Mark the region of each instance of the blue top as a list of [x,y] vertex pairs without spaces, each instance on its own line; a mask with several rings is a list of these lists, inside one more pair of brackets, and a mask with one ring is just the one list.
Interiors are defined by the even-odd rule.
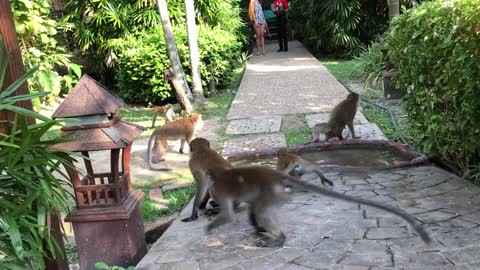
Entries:
[[264,24],[265,22],[265,18],[263,12],[263,10],[261,5],[257,0],[254,11],[255,18],[255,22],[258,24]]

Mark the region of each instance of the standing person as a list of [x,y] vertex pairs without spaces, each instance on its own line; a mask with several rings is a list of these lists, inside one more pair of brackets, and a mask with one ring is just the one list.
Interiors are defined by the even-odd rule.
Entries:
[[287,0],[274,0],[274,12],[276,13],[277,17],[279,33],[278,32],[279,42],[279,50],[276,52],[287,51],[288,51],[287,25],[287,18],[288,4]]
[[260,0],[251,0],[249,6],[249,18],[253,23],[256,35],[256,51],[255,55],[259,55],[260,53],[264,55],[265,53],[265,33],[268,26],[267,25]]

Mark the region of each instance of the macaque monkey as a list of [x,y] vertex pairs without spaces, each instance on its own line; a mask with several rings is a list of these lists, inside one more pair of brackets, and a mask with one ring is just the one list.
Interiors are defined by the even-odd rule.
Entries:
[[353,123],[359,101],[359,95],[353,92],[348,94],[347,98],[336,105],[331,112],[330,117],[328,123],[321,123],[314,126],[312,137],[313,137],[313,141],[308,142],[305,144],[317,142],[319,141],[320,134],[325,134],[326,136],[325,142],[326,141],[335,136],[341,140],[344,140],[342,133],[343,130],[347,125],[352,135],[352,138],[355,139],[360,138],[355,136]]
[[327,184],[333,187],[333,182],[326,178],[323,174],[317,167],[316,165],[306,160],[295,154],[289,152],[287,148],[283,147],[278,150],[277,155],[278,160],[277,163],[277,170],[281,171],[292,176],[299,177],[306,173],[311,172],[316,173],[321,180],[322,186]]
[[[193,139],[195,135],[195,132],[203,127],[203,121],[200,113],[194,111],[190,116],[185,118],[174,121],[157,128],[149,138],[147,152],[147,159],[150,170],[163,171],[171,170],[166,168],[157,169],[153,167],[153,163],[160,162],[164,160],[162,157],[168,146],[167,140],[181,140],[179,152],[183,154],[183,150],[185,142],[190,143]],[[152,156],[152,151],[155,156]]]
[[226,160],[214,150],[210,148],[210,144],[209,141],[203,138],[196,138],[190,142],[190,154],[189,167],[196,183],[197,188],[196,192],[191,216],[187,218],[182,219],[183,222],[187,222],[195,220],[198,218],[198,209],[205,209],[205,208],[210,196],[215,197],[213,194],[210,194],[209,189],[211,182],[208,171],[215,168],[224,169],[229,169],[233,167],[230,162]]
[[152,128],[155,127],[155,123],[158,116],[166,118],[165,119],[165,124],[172,122],[176,117],[175,110],[174,112],[173,107],[171,104],[167,104],[163,106],[155,106],[151,109],[155,112],[152,122]]
[[270,232],[275,237],[272,239],[258,242],[257,246],[267,247],[282,246],[286,240],[286,236],[281,230],[275,220],[272,209],[283,202],[287,196],[288,186],[306,191],[318,193],[330,197],[346,201],[367,205],[384,210],[399,216],[406,220],[427,244],[431,241],[430,237],[420,224],[416,223],[415,218],[404,211],[395,207],[369,200],[343,194],[304,182],[298,179],[268,167],[258,166],[251,166],[228,169],[213,169],[209,171],[213,183],[211,189],[220,205],[220,213],[207,227],[207,232],[217,227],[232,221],[234,212],[233,205],[234,200],[246,202],[250,204],[249,215],[250,221],[257,232]]

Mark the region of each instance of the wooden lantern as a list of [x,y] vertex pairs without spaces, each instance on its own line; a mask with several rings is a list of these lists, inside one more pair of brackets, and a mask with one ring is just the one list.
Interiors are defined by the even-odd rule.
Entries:
[[[67,216],[66,220],[72,222],[80,260],[80,269],[95,269],[94,264],[100,260],[111,265],[126,266],[135,265],[143,256],[146,252],[143,221],[140,206],[143,193],[132,189],[130,175],[130,155],[133,141],[145,128],[124,121],[116,112],[118,108],[124,105],[123,101],[87,75],[84,74],[68,96],[53,114],[51,118],[64,118],[66,125],[61,129],[62,135],[72,140],[55,145],[54,149],[74,151],[82,153],[86,171],[85,177],[81,178],[73,163],[64,165],[72,183],[77,207]],[[90,158],[90,151],[110,151],[110,171],[104,172],[96,172]]]

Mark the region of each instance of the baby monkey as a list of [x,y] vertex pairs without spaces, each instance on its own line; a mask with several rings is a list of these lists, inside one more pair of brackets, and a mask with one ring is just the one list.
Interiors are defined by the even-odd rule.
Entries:
[[154,116],[152,122],[152,128],[155,127],[156,120],[158,116],[166,118],[165,119],[165,124],[172,122],[176,117],[176,115],[172,105],[171,104],[167,104],[163,106],[154,106],[151,110],[154,112]]
[[234,210],[233,205],[234,200],[249,203],[249,215],[250,221],[257,232],[267,232],[273,235],[273,239],[258,242],[256,246],[267,247],[271,247],[282,246],[286,240],[286,236],[281,230],[274,219],[274,215],[272,209],[282,203],[287,198],[286,187],[291,186],[303,190],[318,193],[330,197],[342,200],[363,204],[384,210],[399,216],[406,220],[418,233],[422,239],[427,243],[431,241],[430,237],[420,224],[416,223],[415,218],[402,210],[388,205],[365,199],[346,195],[337,192],[304,182],[293,177],[268,167],[255,166],[226,169],[213,169],[209,171],[213,182],[211,189],[216,196],[221,209],[220,213],[207,227],[207,232],[219,226],[233,221]]
[[321,180],[322,186],[327,184],[333,187],[333,182],[326,178],[323,174],[317,167],[316,165],[304,159],[299,156],[289,152],[286,147],[283,147],[278,150],[277,155],[278,160],[277,163],[277,170],[281,171],[292,176],[299,177],[306,173],[311,172],[316,173]]

